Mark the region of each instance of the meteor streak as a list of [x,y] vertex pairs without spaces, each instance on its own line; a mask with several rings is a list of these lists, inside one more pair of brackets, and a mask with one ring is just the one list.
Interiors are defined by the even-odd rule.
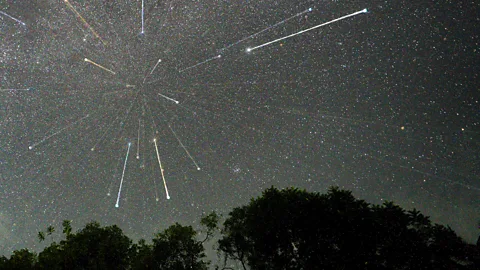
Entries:
[[170,125],[168,123],[168,126],[171,131],[175,137],[178,141],[181,146],[184,150],[191,160],[195,165],[197,168],[197,170],[201,170],[201,169],[196,162],[192,156],[184,145],[179,138]]
[[113,74],[113,75],[117,74],[111,70],[104,67],[86,58],[85,57],[84,61],[92,64],[104,70]]
[[221,58],[221,55],[220,54],[216,56],[208,59],[202,62],[196,64],[192,66],[186,68],[179,71],[181,73],[185,71],[196,67],[211,61],[217,59]]
[[157,94],[163,97],[168,100],[175,102],[177,104],[179,104],[179,101],[176,100],[166,96],[162,94],[159,93]]
[[157,141],[156,138],[152,141],[154,141],[155,147],[157,158],[161,172],[162,177],[166,193],[166,195],[167,199],[170,199],[166,182],[164,174],[164,169],[163,169],[159,154],[158,149]]
[[159,59],[154,67],[150,73],[150,75],[152,75],[154,71],[157,67],[158,65],[161,61],[161,59]]
[[21,24],[25,26],[26,24],[18,19],[15,18],[11,16],[4,12],[0,11],[0,15],[1,14]]
[[[158,65],[161,61],[161,59],[159,59],[153,68],[150,73],[150,75],[152,75],[154,71],[157,67]],[[144,78],[143,82],[144,84],[148,76],[147,74]]]
[[300,31],[284,37],[280,38],[274,40],[254,47],[248,48],[247,47],[246,52],[250,52],[252,51],[263,47],[295,36],[315,29],[321,27],[325,26],[338,21],[351,17],[355,16],[359,14],[368,12],[366,8],[362,10],[358,11],[344,16],[327,22],[307,29]]
[[140,159],[139,150],[140,152],[140,137],[141,121],[139,117],[138,122],[139,125],[138,130],[137,149],[137,153],[136,158],[139,159]]
[[248,39],[250,39],[256,36],[273,28],[290,20],[294,18],[304,14],[313,10],[314,9],[310,8],[306,10],[290,17],[286,19],[268,27],[256,33],[242,39],[221,49],[221,51],[223,51],[244,41]]
[[126,156],[123,169],[121,180],[117,197],[117,200],[115,206],[117,209],[119,206],[119,202],[122,188],[124,177],[126,167],[129,153],[131,144],[131,142],[129,142]]
[[95,36],[96,37],[106,46],[107,44],[96,32],[86,21],[76,10],[70,3],[68,0],[64,0],[67,6],[76,14],[89,29]]
[[90,116],[89,115],[88,113],[87,115],[80,119],[76,121],[69,125],[68,125],[54,133],[50,135],[45,137],[40,141],[30,146],[29,147],[30,151],[31,150],[40,144],[53,137],[54,136],[59,134],[77,123],[82,121],[86,118]]
[[144,0],[142,0],[142,4],[141,19],[142,27],[141,34],[144,34]]

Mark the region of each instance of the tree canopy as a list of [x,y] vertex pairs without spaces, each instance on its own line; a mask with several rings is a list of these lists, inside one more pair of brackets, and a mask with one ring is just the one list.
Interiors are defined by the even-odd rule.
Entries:
[[436,224],[432,225],[429,219],[416,210],[407,211],[391,202],[386,202],[382,205],[371,205],[354,197],[351,192],[333,187],[325,194],[311,193],[293,188],[281,190],[274,188],[266,189],[261,197],[254,199],[247,205],[233,209],[226,220],[222,232],[222,237],[219,241],[219,248],[226,260],[239,260],[245,268],[256,269],[465,269],[464,267],[473,265],[473,261],[467,261],[466,256],[469,245],[464,242],[448,227]]
[[[392,202],[386,202],[381,205],[373,205],[354,197],[351,192],[333,187],[324,194],[308,192],[294,188],[280,190],[272,187],[264,191],[260,197],[252,199],[248,204],[233,209],[223,221],[223,226],[219,225],[221,217],[214,212],[201,218],[202,236],[191,226],[183,226],[177,223],[154,235],[151,241],[141,240],[134,244],[116,225],[103,227],[97,222],[89,223],[82,229],[74,233],[69,220],[62,222],[64,239],[58,243],[53,242],[38,254],[25,249],[14,251],[10,258],[0,256],[0,269],[167,269],[180,270],[187,269],[202,270],[212,268],[221,270],[234,269],[306,269],[475,269],[480,269],[480,247],[465,243],[450,227],[431,223],[429,218],[415,209],[407,211]],[[215,239],[220,261],[213,265],[206,259],[204,244]],[[39,241],[47,241],[57,231],[52,225],[37,234]]]

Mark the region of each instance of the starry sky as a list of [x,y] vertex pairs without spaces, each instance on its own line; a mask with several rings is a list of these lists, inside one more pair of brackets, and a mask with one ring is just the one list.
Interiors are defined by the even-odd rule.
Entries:
[[[76,229],[92,220],[120,226],[129,237],[151,239],[154,233],[176,222],[197,227],[202,214],[214,210],[223,214],[259,195],[264,188],[294,186],[317,192],[324,192],[333,185],[352,190],[355,196],[375,204],[390,199],[407,209],[417,208],[437,222],[449,225],[470,243],[477,239],[480,203],[480,143],[479,44],[480,10],[478,1],[403,1],[345,1],[296,1],[144,0],[144,31],[142,35],[142,1],[120,0],[44,0],[30,1],[0,0],[0,214],[0,254],[10,254],[12,250],[26,247],[36,250],[43,248],[36,238],[36,233],[50,225],[58,227],[68,218]],[[367,8],[369,11],[248,52],[251,48]],[[162,178],[158,156],[165,171]],[[171,198],[167,199],[164,178]],[[102,67],[86,62],[85,57]]]

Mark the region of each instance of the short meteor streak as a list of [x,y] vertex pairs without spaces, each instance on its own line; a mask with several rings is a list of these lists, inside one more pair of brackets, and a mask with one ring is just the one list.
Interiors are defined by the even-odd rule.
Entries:
[[163,169],[159,154],[158,149],[157,141],[155,137],[154,141],[155,147],[157,158],[161,172],[162,177],[166,193],[167,200],[168,199],[170,199],[166,182],[164,174],[164,169]]
[[1,14],[17,22],[18,23],[19,23],[25,26],[26,24],[18,19],[15,18],[11,16],[4,12],[0,11],[0,15]]
[[80,119],[74,122],[69,125],[68,125],[54,133],[50,135],[45,137],[40,141],[30,146],[29,147],[30,150],[34,149],[35,147],[53,137],[54,136],[59,134],[67,129],[89,117],[89,114],[87,114],[87,115]]
[[159,59],[154,67],[150,73],[150,75],[152,75],[154,71],[157,67],[158,65],[161,61],[161,59]]
[[181,73],[185,71],[196,67],[202,65],[211,61],[214,60],[221,58],[221,55],[217,55],[217,56],[210,58],[202,62],[196,64],[192,66],[186,68],[179,71]]
[[[150,73],[151,76],[161,61],[161,59],[159,59],[153,68]],[[145,83],[146,79],[147,79],[148,75],[144,77],[143,83]]]
[[95,36],[96,37],[106,46],[107,45],[106,43],[96,32],[86,21],[76,10],[70,3],[68,0],[64,0],[64,1],[69,8],[76,14],[89,29]]
[[123,169],[121,180],[117,197],[117,200],[115,206],[117,209],[119,206],[119,202],[122,188],[124,177],[126,167],[129,154],[131,143],[129,142],[126,156]]
[[286,19],[268,27],[256,33],[242,39],[221,49],[221,51],[225,50],[240,43],[244,41],[252,38],[275,27],[276,27],[292,19],[302,15],[313,10],[314,9],[310,8],[306,10],[290,17]]
[[166,96],[162,94],[159,93],[157,94],[168,100],[175,102],[177,104],[179,104],[179,101],[176,100]]
[[113,74],[113,75],[117,74],[115,72],[100,65],[86,58],[85,57],[84,61],[92,64],[104,70]]
[[328,25],[341,20],[347,19],[347,18],[355,16],[362,13],[368,13],[367,9],[363,9],[363,10],[358,11],[344,16],[327,22],[307,29],[300,31],[284,37],[259,45],[255,47],[248,48],[247,47],[246,52],[250,52],[257,49],[261,48],[274,43],[290,38],[315,29],[321,27]]
[[197,168],[197,170],[201,170],[201,169],[196,162],[192,156],[184,145],[179,138],[170,125],[168,123],[168,126],[171,131],[179,143],[191,160],[194,163]]

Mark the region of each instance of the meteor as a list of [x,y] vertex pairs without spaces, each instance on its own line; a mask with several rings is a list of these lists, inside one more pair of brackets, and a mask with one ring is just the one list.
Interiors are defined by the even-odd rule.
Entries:
[[141,124],[141,120],[139,117],[138,122],[139,126],[138,127],[137,148],[137,153],[136,158],[139,159],[140,159],[139,150],[140,152],[140,134]]
[[144,34],[144,0],[142,0],[142,4],[141,17],[141,25],[142,31],[141,29],[141,34]]
[[18,19],[15,18],[11,16],[4,12],[0,11],[0,15],[1,14],[17,22],[18,23],[19,23],[25,26],[26,24]]
[[117,197],[117,200],[115,206],[117,209],[119,206],[119,202],[122,188],[124,177],[126,167],[129,154],[131,143],[132,142],[129,142],[126,156],[123,169],[121,180]]
[[179,104],[179,101],[176,100],[166,96],[162,94],[159,93],[157,94],[163,97],[168,100],[175,102],[177,104]]
[[286,19],[268,27],[260,31],[242,39],[223,48],[219,51],[223,51],[244,41],[248,39],[250,39],[258,35],[271,29],[292,19],[302,15],[313,10],[314,9],[310,8],[306,10],[290,17]]
[[362,13],[368,13],[367,9],[363,9],[363,10],[358,11],[344,16],[327,22],[307,29],[300,31],[284,37],[279,38],[269,42],[253,47],[247,48],[246,51],[247,53],[252,51],[269,45],[301,34],[315,29],[321,27],[325,26],[338,21],[343,20],[347,18],[355,16]]
[[221,55],[220,54],[216,56],[208,59],[202,62],[196,64],[192,66],[186,68],[179,71],[181,73],[185,71],[196,67],[204,64],[213,60],[221,58]]
[[[100,65],[86,58],[85,57],[84,61],[92,64],[104,70],[113,74],[113,75],[117,74],[115,72]],[[128,84],[127,87],[129,86]]]
[[194,164],[196,166],[197,170],[201,170],[197,163],[187,149],[177,135],[170,125],[169,123],[168,126],[171,131],[177,140],[188,156]]
[[154,67],[150,73],[150,75],[152,75],[154,71],[157,67],[158,65],[161,61],[161,59],[159,59]]
[[152,141],[154,141],[155,147],[157,158],[161,172],[162,177],[166,193],[166,194],[167,199],[171,199],[170,198],[166,182],[164,174],[164,169],[163,169],[159,154],[158,149],[157,141],[156,138]]
[[[160,58],[154,66],[149,75],[152,75],[155,70],[160,62],[161,62],[161,60]],[[148,76],[147,74],[144,78],[143,82],[144,84]]]
[[54,133],[50,135],[45,137],[40,141],[30,146],[29,147],[30,150],[34,149],[35,147],[49,139],[59,134],[67,129],[89,117],[89,114],[87,114],[87,115],[69,125],[68,125]]
[[95,36],[96,37],[106,46],[107,44],[96,32],[86,21],[76,10],[70,3],[68,0],[64,0],[64,1],[69,8],[76,14],[89,29]]

